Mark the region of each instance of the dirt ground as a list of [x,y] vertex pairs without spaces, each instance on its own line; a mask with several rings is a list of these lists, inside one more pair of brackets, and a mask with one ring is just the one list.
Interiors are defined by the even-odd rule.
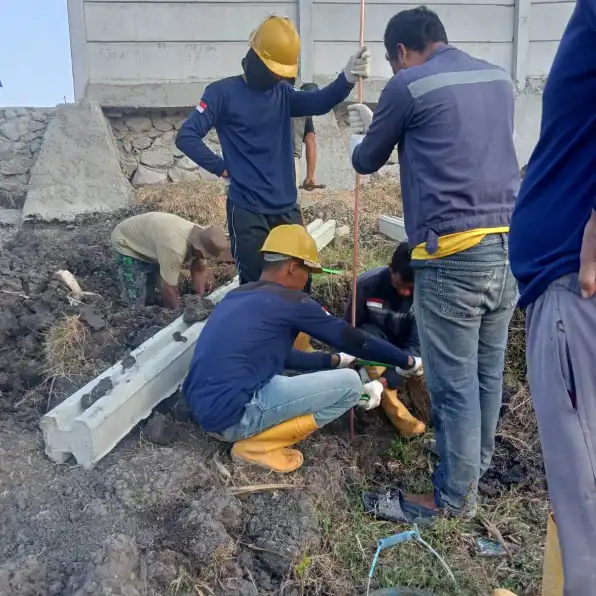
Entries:
[[[122,213],[109,217],[87,218],[68,226],[26,226],[0,251],[0,537],[0,596],[144,596],[365,595],[366,575],[378,540],[406,528],[369,518],[361,510],[360,491],[398,486],[411,490],[427,490],[433,461],[417,440],[399,440],[381,413],[357,413],[355,441],[350,440],[347,419],[338,420],[301,445],[306,465],[289,477],[238,468],[229,459],[229,447],[205,435],[192,422],[176,396],[166,401],[147,423],[143,423],[89,473],[73,463],[57,465],[45,458],[38,420],[50,408],[180,315],[155,305],[131,310],[119,302],[108,236]],[[514,320],[508,366],[510,370],[494,465],[483,480],[481,515],[512,546],[509,557],[490,559],[478,555],[475,540],[492,535],[480,521],[443,520],[422,535],[446,558],[459,584],[453,588],[436,561],[416,546],[406,544],[382,555],[372,588],[401,585],[425,588],[437,595],[486,595],[494,587],[510,587],[520,596],[538,596],[547,502],[534,418],[523,382],[523,365],[519,365],[520,315]],[[315,294],[339,315],[350,285],[342,277],[317,281]],[[74,305],[51,275],[58,269],[70,269],[85,291],[100,294]],[[393,245],[368,231],[363,239],[363,267],[385,263]],[[348,240],[341,240],[324,251],[326,264],[343,265],[350,261]],[[60,368],[63,333],[76,331],[70,369]],[[233,272],[223,266],[213,270],[213,287],[228,281]],[[307,219],[332,213],[334,208],[323,203],[307,210]],[[414,390],[403,392],[404,400],[424,417]],[[155,208],[149,201],[137,209]]]

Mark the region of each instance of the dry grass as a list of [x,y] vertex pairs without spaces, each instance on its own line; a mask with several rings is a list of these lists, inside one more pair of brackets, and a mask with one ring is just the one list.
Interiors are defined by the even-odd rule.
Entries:
[[70,315],[64,317],[61,321],[50,328],[45,336],[44,347],[44,359],[45,363],[44,370],[48,377],[63,377],[72,378],[82,375],[88,369],[90,364],[87,360],[86,353],[88,349],[89,333],[79,315]]
[[222,182],[199,181],[195,182],[176,183],[151,187],[143,187],[136,190],[136,202],[153,210],[173,213],[203,226],[216,225],[226,228],[226,216],[224,186]]

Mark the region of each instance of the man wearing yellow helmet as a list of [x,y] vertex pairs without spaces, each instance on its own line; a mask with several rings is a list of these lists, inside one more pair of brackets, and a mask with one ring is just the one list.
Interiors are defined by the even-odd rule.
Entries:
[[[261,250],[264,255],[263,272],[258,282],[246,284],[229,293],[214,309],[197,341],[194,355],[183,389],[194,419],[205,430],[233,443],[232,454],[237,460],[281,472],[291,472],[302,465],[302,453],[288,447],[304,439],[317,429],[337,418],[359,403],[367,410],[380,405],[383,386],[378,380],[363,385],[357,372],[349,368],[355,357],[382,362],[395,367],[401,376],[420,375],[421,361],[383,340],[371,336],[328,314],[321,306],[302,291],[310,274],[321,271],[316,244],[303,226],[294,224],[278,226],[270,232]],[[299,332],[306,333],[346,353],[302,352],[291,348]],[[292,377],[281,374],[287,369],[301,371],[320,371]]]
[[[292,119],[328,113],[334,106],[347,98],[359,77],[368,78],[370,71],[370,54],[365,47],[359,49],[350,59],[335,81],[321,90],[299,91],[292,88],[298,73],[300,39],[292,21],[286,17],[273,16],[268,18],[250,35],[250,48],[242,62],[243,74],[214,82],[207,87],[199,104],[179,131],[176,143],[178,148],[204,169],[229,181],[227,209],[228,224],[233,253],[239,270],[241,284],[257,281],[261,272],[262,258],[259,250],[271,229],[280,224],[303,223],[297,200]],[[215,155],[205,144],[203,139],[212,127],[216,129],[224,156]]]

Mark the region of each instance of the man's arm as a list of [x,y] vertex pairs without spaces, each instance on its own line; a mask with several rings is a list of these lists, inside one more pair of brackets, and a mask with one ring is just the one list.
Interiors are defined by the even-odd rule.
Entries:
[[312,117],[307,117],[305,124],[305,131],[303,140],[305,145],[306,173],[305,184],[315,184],[315,179],[317,156],[317,150],[316,137]]
[[411,368],[414,363],[413,359],[405,352],[387,342],[368,335],[353,327],[343,320],[330,315],[316,302],[309,298],[305,298],[299,303],[295,303],[296,331],[302,331],[342,352],[347,353],[359,358],[375,361],[405,369]]
[[177,285],[173,286],[167,283],[162,279],[161,288],[162,297],[164,302],[165,307],[174,310],[180,308],[180,298],[179,289]]
[[414,101],[408,88],[399,75],[391,79],[382,92],[370,126],[360,144],[356,146],[352,154],[352,164],[356,172],[365,175],[378,171],[388,160],[395,146],[401,139],[411,120],[414,109]]
[[192,283],[196,294],[201,295],[205,294],[206,286],[207,271],[206,262],[204,259],[195,258],[192,262],[190,268]]
[[286,369],[301,371],[309,371],[333,368],[333,355],[325,352],[304,352],[293,348],[290,355],[286,360],[285,365]]
[[208,148],[203,140],[206,135],[218,122],[224,111],[224,102],[219,92],[212,86],[208,86],[198,106],[190,115],[179,130],[176,140],[176,147],[185,154],[198,165],[216,176],[227,175],[225,163],[223,159]]
[[301,117],[326,114],[332,110],[334,106],[342,102],[348,97],[354,86],[348,82],[343,71],[332,83],[320,90],[306,91],[297,91],[288,85],[291,117]]
[[406,341],[402,347],[403,350],[412,355],[416,356],[420,356],[420,341],[417,329],[417,324],[415,319],[412,319],[410,333]]

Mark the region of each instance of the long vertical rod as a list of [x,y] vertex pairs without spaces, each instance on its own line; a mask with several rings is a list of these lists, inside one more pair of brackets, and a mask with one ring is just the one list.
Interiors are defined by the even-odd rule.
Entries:
[[[351,320],[352,326],[356,327],[357,297],[357,283],[359,260],[359,209],[360,187],[360,174],[356,173],[355,179],[354,202],[353,244],[352,284],[352,299]],[[364,46],[365,3],[365,0],[360,0],[360,35],[359,39],[360,47]],[[363,103],[363,79],[359,77],[357,85],[357,99],[358,103]],[[353,408],[350,412],[350,430],[351,438],[354,439],[355,435],[355,417]]]

